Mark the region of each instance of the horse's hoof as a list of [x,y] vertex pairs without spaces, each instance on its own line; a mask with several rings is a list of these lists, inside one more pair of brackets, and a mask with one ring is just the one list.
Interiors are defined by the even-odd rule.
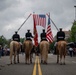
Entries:
[[27,64],[30,65],[30,63]]
[[32,60],[30,63],[32,64]]
[[43,60],[41,60],[41,63],[43,63]]
[[46,60],[45,62],[44,60],[44,64],[47,64]]
[[62,63],[59,64],[62,65]]
[[16,64],[16,62],[13,63]]
[[55,62],[58,64],[60,62]]
[[47,62],[43,63],[47,65]]
[[18,63],[20,63],[19,61]]
[[66,65],[64,62],[63,65]]
[[11,64],[6,64],[9,66],[12,64],[10,63]]

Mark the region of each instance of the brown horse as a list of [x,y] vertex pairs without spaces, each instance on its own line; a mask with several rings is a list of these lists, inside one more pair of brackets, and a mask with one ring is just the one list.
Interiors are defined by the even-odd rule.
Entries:
[[14,62],[16,65],[16,54],[17,56],[17,61],[19,64],[19,57],[20,47],[20,43],[19,43],[15,41],[11,41],[10,46],[10,62],[12,65],[12,57],[14,53]]
[[47,41],[44,41],[40,42],[40,49],[41,59],[41,63],[47,64],[48,55],[49,47],[49,43]]
[[25,40],[23,44],[23,48],[25,52],[25,58],[26,64],[29,63],[27,64],[32,63],[31,51],[33,47],[32,41],[29,40]]
[[[64,56],[64,60],[63,64],[65,64],[65,60],[66,52],[67,51],[66,48],[67,45],[66,41],[59,41],[57,44],[56,48],[57,54],[57,63],[59,63],[59,57],[60,59],[60,64],[62,64],[62,59]],[[60,58],[59,56],[60,54]]]

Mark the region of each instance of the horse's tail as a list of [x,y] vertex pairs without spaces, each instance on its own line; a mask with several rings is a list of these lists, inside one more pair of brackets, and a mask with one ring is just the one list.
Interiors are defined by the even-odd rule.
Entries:
[[43,41],[40,43],[40,47],[41,59],[42,61],[43,59],[44,63],[46,62],[47,63],[48,54],[49,48],[49,43],[47,41]]
[[[30,50],[30,46],[31,48],[30,43],[30,42],[27,42],[27,49]],[[27,58],[29,58],[29,51],[27,51],[27,55],[26,53]]]
[[33,46],[31,41],[25,41],[25,49],[26,57],[29,58],[29,56],[32,50]]
[[66,54],[66,45],[67,45],[66,41],[60,41],[61,45],[60,43],[61,48],[60,46],[61,49],[60,49],[63,55]]
[[13,51],[13,47],[14,49],[13,44],[14,43],[13,40],[10,44],[10,59],[12,59]]

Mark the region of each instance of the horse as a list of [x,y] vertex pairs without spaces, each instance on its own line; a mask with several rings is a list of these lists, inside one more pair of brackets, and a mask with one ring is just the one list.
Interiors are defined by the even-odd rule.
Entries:
[[41,59],[41,63],[46,64],[47,64],[48,54],[49,49],[49,45],[48,41],[44,41],[46,40],[40,42],[40,48],[39,46],[40,50]]
[[[59,59],[60,57],[60,63],[62,66],[62,63],[65,65],[65,58],[67,50],[66,51],[67,43],[66,41],[60,41],[58,42],[57,43],[56,49],[57,55],[57,63],[59,63]],[[62,62],[62,60],[64,57],[64,61]],[[61,56],[59,56],[59,55],[60,55]]]
[[28,40],[25,40],[23,44],[23,48],[25,52],[25,58],[26,64],[28,64],[32,63],[31,51],[33,47],[33,45],[32,41]]
[[12,57],[14,54],[14,64],[16,64],[16,54],[17,56],[17,61],[19,64],[19,57],[20,47],[21,47],[19,42],[15,41],[11,41],[10,46],[10,62],[12,65]]

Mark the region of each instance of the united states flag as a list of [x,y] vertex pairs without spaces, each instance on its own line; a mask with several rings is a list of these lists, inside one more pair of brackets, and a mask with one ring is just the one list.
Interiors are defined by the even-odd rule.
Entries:
[[34,14],[35,21],[36,25],[37,25],[41,26],[45,28],[46,26],[46,15],[40,14],[41,15]]
[[53,41],[53,35],[51,30],[51,26],[50,23],[51,25],[50,21],[50,17],[48,17],[48,23],[46,35],[47,40],[52,43]]

